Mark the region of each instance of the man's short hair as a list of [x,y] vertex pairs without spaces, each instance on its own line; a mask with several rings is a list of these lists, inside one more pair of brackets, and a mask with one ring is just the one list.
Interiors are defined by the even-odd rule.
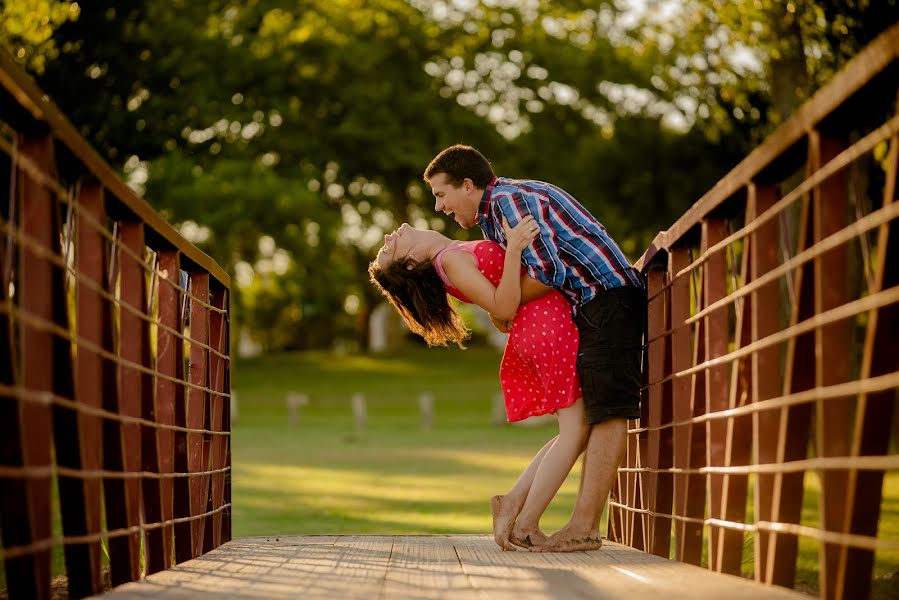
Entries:
[[460,186],[465,178],[469,178],[477,188],[484,189],[495,176],[489,161],[475,148],[461,144],[456,144],[441,151],[428,165],[423,175],[425,182],[430,183],[431,178],[440,173],[444,173],[449,183],[456,187]]

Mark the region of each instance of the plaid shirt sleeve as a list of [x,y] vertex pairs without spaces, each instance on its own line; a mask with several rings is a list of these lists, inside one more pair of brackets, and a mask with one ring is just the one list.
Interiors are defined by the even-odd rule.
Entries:
[[[535,194],[516,192],[500,196],[494,204],[498,207],[497,224],[501,223],[501,217],[505,216],[511,227],[515,227],[527,214],[532,215],[540,227],[539,236],[521,254],[529,276],[551,287],[561,287],[565,280],[566,270],[560,256],[555,230],[552,226],[549,206]],[[501,232],[501,224],[498,228]]]

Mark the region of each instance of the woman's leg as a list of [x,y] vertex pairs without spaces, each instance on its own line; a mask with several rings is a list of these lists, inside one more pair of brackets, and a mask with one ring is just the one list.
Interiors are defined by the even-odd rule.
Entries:
[[536,470],[524,504],[513,527],[510,540],[517,545],[525,547],[541,543],[545,537],[539,530],[539,519],[561,486],[584,447],[589,430],[584,417],[583,401],[579,398],[573,405],[557,411],[560,433],[544,455]]
[[509,539],[515,520],[525,502],[538,468],[545,455],[555,442],[558,437],[557,435],[541,448],[520,476],[511,490],[504,495],[494,496],[491,500],[491,505],[493,520],[494,540],[504,550],[515,550]]

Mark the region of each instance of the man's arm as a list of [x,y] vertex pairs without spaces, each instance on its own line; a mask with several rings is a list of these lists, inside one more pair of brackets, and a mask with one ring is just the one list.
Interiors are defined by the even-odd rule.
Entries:
[[521,279],[521,297],[520,304],[524,304],[531,301],[543,297],[555,288],[548,286],[541,282],[525,274]]
[[527,215],[533,216],[539,227],[539,236],[522,252],[522,260],[529,276],[541,282],[546,286],[557,288],[564,284],[566,276],[566,268],[561,256],[557,239],[556,224],[548,206],[535,194],[514,193],[497,199],[497,205],[500,212],[513,226]]

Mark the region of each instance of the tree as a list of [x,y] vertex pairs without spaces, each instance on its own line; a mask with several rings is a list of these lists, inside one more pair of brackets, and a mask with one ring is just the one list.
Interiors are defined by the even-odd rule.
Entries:
[[[369,310],[379,299],[367,281],[366,268],[383,234],[404,221],[435,228],[462,240],[476,235],[435,214],[420,174],[436,150],[459,141],[473,144],[492,158],[498,174],[549,180],[571,191],[599,216],[632,258],[731,167],[776,121],[778,80],[799,81],[805,95],[886,24],[897,0],[871,4],[855,0],[835,9],[824,1],[796,0],[778,22],[774,0],[657,2],[642,14],[608,3],[537,0],[531,3],[433,2],[426,0],[257,0],[249,3],[117,2],[98,0],[48,22],[53,37],[24,38],[2,31],[6,47],[27,47],[20,59],[97,149],[158,209],[235,276],[236,316],[270,347],[321,347],[355,335],[363,347]],[[799,47],[806,61],[806,80],[776,76],[793,64]],[[46,56],[40,68],[31,56]],[[52,8],[75,6],[57,1]]]

